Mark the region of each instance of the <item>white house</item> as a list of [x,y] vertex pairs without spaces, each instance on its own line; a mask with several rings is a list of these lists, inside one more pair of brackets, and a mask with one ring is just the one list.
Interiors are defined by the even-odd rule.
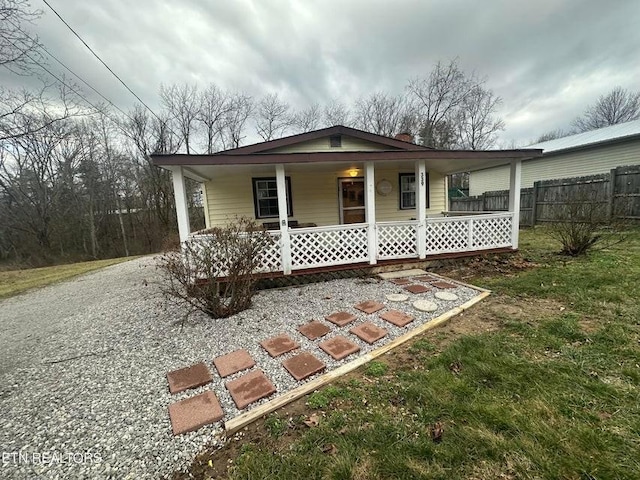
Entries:
[[[544,150],[542,156],[528,159],[522,162],[522,188],[532,187],[535,181],[549,180],[606,173],[615,167],[640,164],[640,120],[636,120],[528,146],[527,148]],[[469,179],[469,194],[474,197],[488,191],[505,190],[509,188],[509,166],[497,166],[471,172]]]
[[[522,161],[540,155],[540,149],[477,151],[437,150],[414,144],[405,137],[390,138],[342,126],[328,128],[207,155],[153,155],[154,164],[172,171],[180,237],[182,241],[206,241],[206,233],[192,232],[189,225],[184,178],[189,177],[203,183],[206,226],[222,225],[238,215],[252,218],[270,231],[277,241],[271,251],[265,252],[261,271],[288,274],[296,270],[358,264],[375,264],[381,261],[453,255],[490,250],[512,250],[518,247],[518,222],[520,195],[520,167]],[[509,211],[460,217],[446,217],[447,174],[491,167],[504,167],[509,173],[511,194]]]

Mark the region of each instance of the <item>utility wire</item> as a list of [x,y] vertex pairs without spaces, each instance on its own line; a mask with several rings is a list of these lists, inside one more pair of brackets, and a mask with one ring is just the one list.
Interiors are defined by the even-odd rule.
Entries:
[[[33,63],[37,65],[50,75],[56,80],[68,88],[82,99],[97,111],[104,111],[85,97],[82,93],[59,77],[37,60],[27,53],[25,51],[25,56],[30,59]],[[114,123],[124,134],[128,136],[129,134],[116,120]],[[16,48],[20,48],[15,42],[11,42]],[[9,66],[3,65],[7,68]],[[107,114],[103,112],[107,117]]]
[[62,17],[50,4],[47,0],[42,0],[44,4],[48,7],[87,48],[104,66],[115,78],[119,80],[122,85],[150,112],[154,115],[158,121],[162,121],[150,107],[115,73],[97,54],[85,41]]
[[[78,74],[73,71],[53,54],[43,45],[38,43],[38,48],[42,49],[46,53],[63,67],[87,86],[108,103],[129,119],[133,121],[132,117],[100,92]],[[8,21],[15,26],[24,36],[28,38],[32,41],[37,42],[34,38],[30,36],[27,32],[23,30],[16,24],[10,20]],[[37,62],[32,59],[35,63],[37,63],[41,68],[45,68]]]

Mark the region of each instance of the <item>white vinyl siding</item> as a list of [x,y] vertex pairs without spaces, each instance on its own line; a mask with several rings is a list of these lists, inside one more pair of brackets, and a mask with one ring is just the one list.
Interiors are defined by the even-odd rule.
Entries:
[[[523,161],[522,166],[522,188],[532,187],[535,181],[575,177],[606,173],[614,167],[640,164],[640,140],[636,141],[597,147],[572,152],[552,154],[533,160]],[[502,166],[483,170],[471,172],[469,183],[471,196],[480,195],[486,191],[505,190],[509,188],[509,166]]]
[[[339,223],[338,178],[349,178],[349,170],[337,170],[327,167],[327,171],[300,172],[285,172],[291,180],[293,218],[300,223],[314,223],[319,226],[335,225]],[[225,224],[236,216],[244,216],[255,219],[253,195],[252,177],[266,177],[246,170],[242,173],[221,175],[206,183],[205,188],[207,203],[208,218],[207,226],[213,226]],[[393,185],[390,195],[383,196],[376,193],[376,221],[408,220],[415,217],[416,213],[415,209],[399,210],[399,173],[412,173],[405,169],[401,170],[391,168],[375,169],[375,183],[383,179],[387,180]],[[429,171],[429,202],[428,215],[438,215],[445,209],[446,195],[445,177],[435,172]],[[259,223],[269,220],[257,219]]]
[[397,150],[392,147],[345,135],[341,135],[341,147],[330,147],[330,136],[308,141],[293,145],[272,149],[261,153],[299,153],[318,152],[333,151],[337,152],[344,151],[368,151],[391,150]]

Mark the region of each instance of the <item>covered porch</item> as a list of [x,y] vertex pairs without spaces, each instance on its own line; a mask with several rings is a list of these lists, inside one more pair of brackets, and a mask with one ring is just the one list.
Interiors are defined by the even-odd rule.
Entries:
[[[172,171],[180,238],[184,242],[207,242],[207,233],[191,232],[186,197],[185,176],[205,184],[205,212],[209,220],[217,218],[210,210],[218,208],[226,212],[229,219],[235,214],[246,214],[267,227],[275,241],[262,255],[259,273],[281,272],[284,276],[302,270],[360,264],[372,265],[392,260],[424,260],[435,256],[518,248],[518,237],[521,160],[536,155],[537,151],[526,150],[494,151],[431,151],[413,152],[343,152],[338,159],[335,154],[280,154],[185,156],[177,155],[160,157],[164,167]],[[495,165],[510,165],[510,192],[509,211],[471,215],[448,215],[446,175]],[[412,209],[395,208],[396,197],[391,201],[384,191],[390,188],[401,195],[402,175],[413,174]],[[255,179],[269,179],[277,193],[261,206],[277,213],[277,217],[262,218],[256,198]],[[216,186],[215,178],[245,199],[254,196],[254,202],[232,202],[209,190],[225,190]],[[345,194],[359,195],[362,187],[363,202],[345,207]],[[343,187],[361,181],[354,192]],[[237,186],[231,180],[239,178]]]

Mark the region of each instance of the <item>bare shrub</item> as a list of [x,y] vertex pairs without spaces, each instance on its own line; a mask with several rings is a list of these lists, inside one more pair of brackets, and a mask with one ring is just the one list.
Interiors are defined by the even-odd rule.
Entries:
[[554,205],[551,211],[552,220],[549,225],[549,235],[562,245],[561,253],[566,255],[575,256],[583,255],[595,247],[606,248],[614,245],[624,240],[626,227],[623,221],[619,220],[615,214],[610,214],[608,204],[599,190],[593,189],[568,196],[562,204]]
[[262,253],[275,241],[269,233],[247,218],[240,218],[223,227],[217,227],[207,230],[196,240],[192,239],[184,243],[179,250],[165,252],[160,258],[159,268],[163,271],[165,279],[162,289],[168,298],[181,305],[190,307],[192,311],[201,311],[214,318],[225,318],[250,307],[256,281],[255,271],[260,267]]

